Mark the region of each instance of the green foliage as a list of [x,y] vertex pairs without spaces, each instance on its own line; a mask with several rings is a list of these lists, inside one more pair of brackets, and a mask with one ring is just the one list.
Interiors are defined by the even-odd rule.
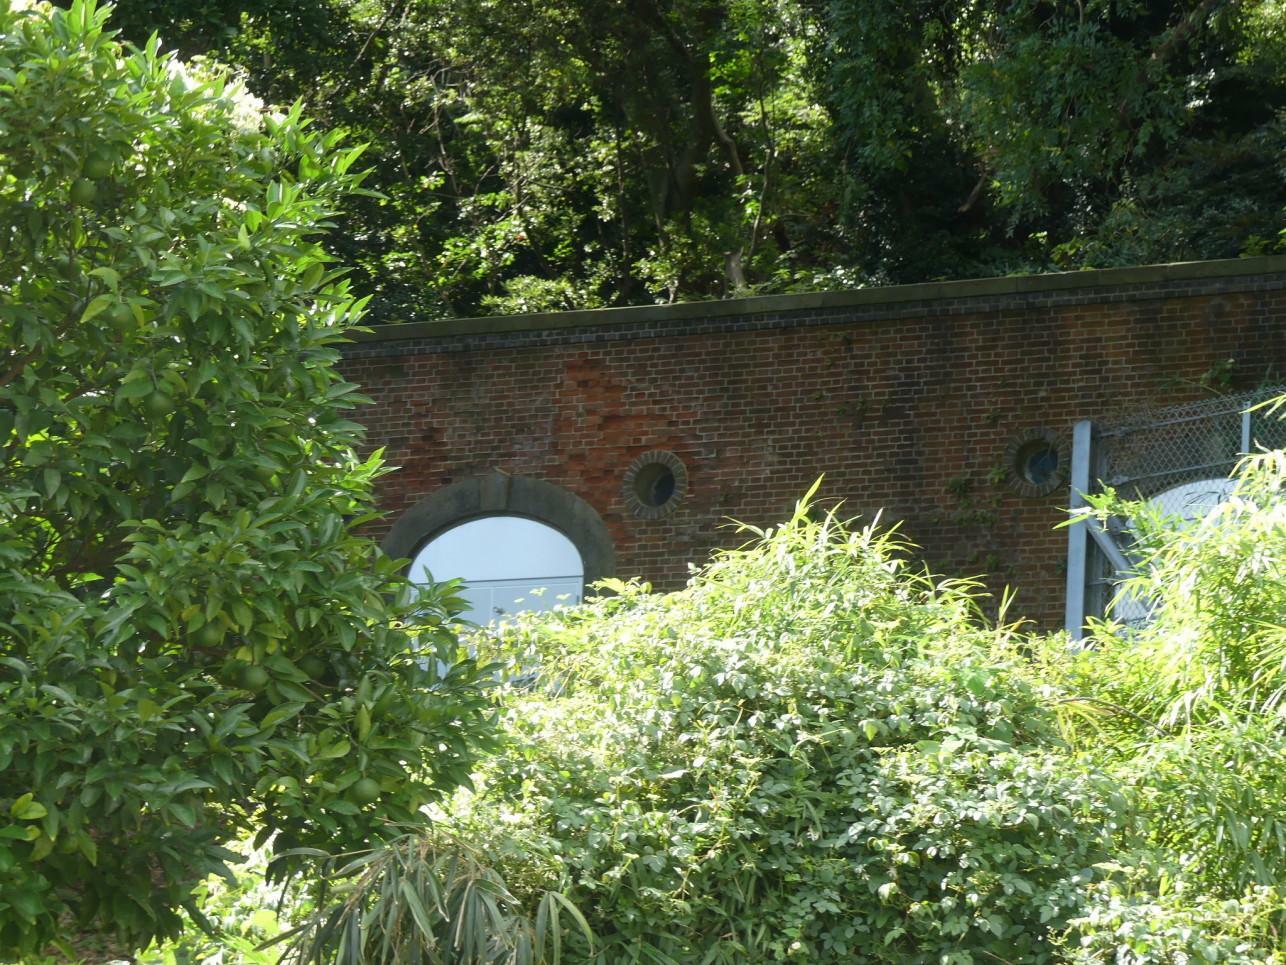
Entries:
[[853,240],[874,250],[890,278],[909,281],[927,276],[1235,256],[1277,235],[1286,203],[1280,171],[1281,72],[1265,52],[1283,19],[1279,4],[1268,2],[1233,5],[1187,0],[1156,4],[1095,0],[1074,4],[888,3],[832,3],[825,86],[838,140],[848,158],[847,223],[867,230]]
[[308,0],[291,4],[121,0],[119,24],[138,43],[159,27],[166,41],[240,65],[256,91],[274,102],[304,97],[311,113],[371,141],[372,182],[384,197],[352,199],[344,208],[345,232],[328,242],[375,295],[371,311],[380,320],[589,307],[1036,270],[1231,256],[1278,250],[1286,207],[1281,112],[1286,106],[1286,17],[1278,0],[1221,3],[1204,0],[977,3],[973,0],[547,0],[513,4],[485,0]]
[[279,937],[276,942],[291,941],[282,962],[351,964],[411,961],[440,965],[473,965],[477,963],[504,963],[508,965],[558,965],[562,960],[565,915],[578,936],[592,948],[594,939],[581,912],[559,891],[545,892],[531,918],[491,866],[494,856],[477,852],[469,843],[432,827],[346,860],[333,862],[327,882],[337,887],[329,902],[300,927]]
[[1217,895],[1234,900],[1249,886],[1279,884],[1286,875],[1286,733],[1281,713],[1286,695],[1286,501],[1286,454],[1279,450],[1250,457],[1243,463],[1234,495],[1201,520],[1187,526],[1108,494],[1093,501],[1098,516],[1122,515],[1130,517],[1143,567],[1126,591],[1152,603],[1149,625],[1133,631],[1110,623],[1096,628],[1094,649],[1052,665],[1076,689],[1125,711],[1097,720],[1085,735],[1125,780],[1138,784],[1155,845],[1175,859],[1184,878],[1202,881]]
[[[5,957],[30,953],[54,939],[98,930],[128,948],[177,932],[196,883],[237,857],[223,845],[248,833],[273,836],[275,876],[300,865],[291,848],[357,848],[465,779],[488,711],[474,663],[461,655],[446,617],[450,597],[417,598],[357,526],[370,517],[378,458],[356,459],[359,430],[346,413],[360,397],[335,372],[336,344],[361,313],[318,241],[342,197],[361,181],[350,172],[359,152],[308,126],[298,110],[271,114],[219,73],[184,66],[156,49],[125,50],[103,31],[108,9],[78,2],[67,11],[0,0],[0,649],[0,947]],[[378,800],[356,791],[375,781]]]
[[638,585],[612,583],[616,595],[572,610],[527,617],[476,644],[506,664],[503,747],[480,767],[477,784],[432,808],[430,827],[333,867],[335,891],[295,937],[291,960],[312,963],[530,961],[697,963],[793,960],[815,962],[1282,962],[1286,941],[1286,794],[1282,702],[1286,454],[1276,451],[1245,462],[1235,498],[1187,530],[1106,496],[1095,511],[1132,514],[1151,567],[1138,581],[1154,602],[1154,621],[1142,631],[1100,626],[1091,647],[1071,651],[1065,637],[1027,638],[981,625],[968,584],[933,581],[908,569],[895,539],[801,511],[739,552],[722,553],[682,592],[657,597]]
[[1087,899],[1087,914],[1073,921],[1059,954],[1064,961],[1087,964],[1110,961],[1131,965],[1167,962],[1227,963],[1231,965],[1260,965],[1282,961],[1280,923],[1286,900],[1280,888],[1261,886],[1247,890],[1240,898],[1216,898],[1188,884],[1160,878],[1162,887],[1158,889],[1155,871],[1145,865],[1114,867],[1117,874],[1093,886]]
[[[1024,676],[1022,659],[1007,631],[980,629],[969,586],[934,582],[909,570],[893,537],[810,519],[803,508],[792,521],[741,551],[722,554],[683,592],[657,597],[634,585],[615,585],[618,596],[511,628],[496,645],[513,670],[505,697],[507,748],[481,771],[479,793],[460,797],[447,822],[489,856],[526,908],[548,887],[562,887],[589,920],[603,962],[896,961],[1047,960],[1055,933],[1080,910],[1080,896],[1129,820],[1126,805],[1103,780],[1062,756],[1052,707]],[[559,877],[550,876],[548,856],[556,856]],[[571,940],[580,961],[593,956]]]
[[311,904],[298,888],[292,890],[279,884],[270,884],[264,879],[270,854],[241,843],[231,849],[247,855],[245,863],[239,866],[236,881],[212,874],[195,889],[195,899],[214,934],[190,926],[176,941],[149,947],[135,956],[138,965],[188,965],[195,962],[226,962],[241,965],[275,965],[280,957],[276,948],[266,946],[292,927],[293,921],[306,917],[311,911]]
[[[1286,576],[1286,454],[1279,450],[1247,457],[1239,469],[1234,495],[1200,520],[1187,524],[1108,494],[1092,500],[1093,515],[1128,517],[1143,566],[1124,591],[1151,604],[1148,625],[1132,629],[1109,623],[1096,627],[1091,647],[1080,654],[1057,654],[1046,661],[1047,672],[1084,700],[1069,699],[1082,713],[1069,717],[1068,733],[1125,786],[1131,787],[1143,820],[1145,859],[1137,864],[1156,868],[1151,886],[1101,889],[1095,895],[1102,899],[1080,924],[1086,949],[1103,948],[1109,934],[1129,935],[1156,960],[1179,949],[1202,960],[1235,960],[1249,949],[1282,948],[1286,928],[1286,826]],[[1222,957],[1202,948],[1201,923],[1209,924],[1211,946],[1230,953]]]

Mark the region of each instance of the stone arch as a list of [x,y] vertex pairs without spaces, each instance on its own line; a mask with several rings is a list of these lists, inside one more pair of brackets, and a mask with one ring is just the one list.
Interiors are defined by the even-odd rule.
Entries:
[[586,586],[615,574],[615,556],[611,539],[603,520],[591,505],[575,493],[543,480],[497,472],[450,484],[422,498],[398,517],[382,542],[383,550],[393,558],[413,557],[417,550],[442,532],[473,519],[497,515],[521,516],[547,524],[567,536],[581,555]]

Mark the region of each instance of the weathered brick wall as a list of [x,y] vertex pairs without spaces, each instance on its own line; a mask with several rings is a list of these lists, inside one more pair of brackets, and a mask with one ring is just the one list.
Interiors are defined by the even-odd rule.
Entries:
[[[1230,358],[1235,388],[1286,375],[1286,258],[912,286],[868,291],[390,327],[347,348],[344,368],[377,402],[360,414],[396,471],[383,485],[380,499],[392,518],[440,486],[495,470],[547,480],[581,495],[600,512],[614,540],[618,575],[644,577],[660,588],[675,588],[713,548],[743,541],[725,523],[729,517],[764,526],[782,518],[815,478],[825,473],[823,496],[845,500],[845,511],[899,520],[935,570],[955,576],[985,574],[993,588],[1008,582],[1018,590],[1017,609],[1048,628],[1062,625],[1066,534],[1053,529],[1069,499],[1065,488],[1044,498],[1018,495],[1003,479],[1005,446],[1021,431],[1041,426],[1070,434],[1073,423],[1200,397],[1202,377]],[[672,516],[644,521],[628,512],[621,480],[633,457],[652,449],[672,450],[687,464],[690,492]]]

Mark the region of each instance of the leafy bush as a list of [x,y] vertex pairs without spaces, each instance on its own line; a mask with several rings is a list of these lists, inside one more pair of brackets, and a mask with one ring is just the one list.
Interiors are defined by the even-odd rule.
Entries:
[[1130,516],[1144,563],[1127,591],[1151,602],[1151,619],[1143,629],[1129,629],[1109,623],[1097,627],[1091,647],[1074,660],[1051,661],[1048,668],[1075,691],[1101,698],[1108,706],[1128,711],[1081,721],[1076,735],[1124,782],[1137,786],[1152,841],[1176,861],[1184,878],[1203,881],[1219,899],[1239,900],[1246,887],[1286,882],[1286,576],[1286,454],[1279,450],[1249,457],[1240,468],[1235,493],[1204,518],[1186,526],[1109,495],[1094,501],[1097,514]]
[[[644,586],[613,584],[618,595],[574,610],[528,618],[479,644],[507,664],[504,747],[483,765],[476,787],[435,808],[431,827],[360,857],[336,874],[337,892],[300,933],[293,961],[353,964],[399,960],[704,963],[760,961],[875,962],[1282,963],[1286,914],[1280,815],[1286,814],[1277,617],[1285,586],[1278,565],[1286,459],[1270,453],[1245,464],[1238,498],[1192,530],[1143,519],[1139,531],[1156,571],[1144,577],[1156,606],[1154,624],[1131,635],[1106,625],[1088,650],[1069,651],[1065,636],[1020,639],[978,621],[968,584],[938,583],[909,571],[893,538],[811,519],[807,509],[742,551],[721,554],[683,592],[655,597]],[[557,912],[584,911],[585,927],[557,928]],[[1137,511],[1105,498],[1101,512]]]
[[616,585],[616,597],[510,628],[496,646],[514,674],[505,696],[506,750],[483,768],[477,795],[462,795],[447,823],[492,859],[512,890],[532,908],[539,891],[559,885],[586,915],[604,962],[899,961],[1046,960],[1055,934],[1080,910],[1080,896],[1128,818],[1124,803],[1100,777],[1082,770],[1062,751],[1050,702],[1029,682],[1019,650],[1007,631],[980,629],[969,584],[935,583],[905,566],[893,537],[811,520],[804,510],[745,550],[722,554],[683,592],[658,597],[635,585]]
[[488,711],[474,663],[461,657],[441,598],[416,599],[391,563],[353,528],[369,518],[378,459],[357,460],[358,428],[345,415],[359,397],[334,371],[337,343],[361,312],[316,242],[339,198],[361,181],[350,170],[359,153],[308,127],[297,111],[272,115],[219,74],[185,67],[156,49],[124,50],[103,29],[108,11],[78,0],[67,11],[0,1],[0,755],[0,958],[31,953],[51,940],[99,930],[127,949],[176,932],[197,882],[235,857],[223,844],[254,832],[274,842],[273,874],[285,874],[301,862],[292,848],[358,848],[465,778]]
[[1083,960],[1114,946],[1121,961],[1279,961],[1286,944],[1286,691],[1286,454],[1279,450],[1247,457],[1239,468],[1233,497],[1189,525],[1108,493],[1091,501],[1093,515],[1129,517],[1142,567],[1124,591],[1150,603],[1150,620],[1140,629],[1100,623],[1084,652],[1047,655],[1043,672],[1068,692],[1068,705],[1087,712],[1068,717],[1068,737],[1130,792],[1140,816],[1140,853],[1120,860],[1124,873],[1092,891],[1086,912],[1071,931]]

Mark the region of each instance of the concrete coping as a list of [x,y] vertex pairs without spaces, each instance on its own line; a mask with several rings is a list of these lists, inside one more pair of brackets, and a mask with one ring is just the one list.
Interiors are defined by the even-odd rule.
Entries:
[[627,325],[664,321],[869,306],[1035,294],[1159,284],[1217,278],[1286,273],[1286,255],[1276,255],[1131,267],[921,283],[850,290],[772,295],[666,304],[467,318],[384,325],[351,334],[355,342],[380,342],[473,335]]

